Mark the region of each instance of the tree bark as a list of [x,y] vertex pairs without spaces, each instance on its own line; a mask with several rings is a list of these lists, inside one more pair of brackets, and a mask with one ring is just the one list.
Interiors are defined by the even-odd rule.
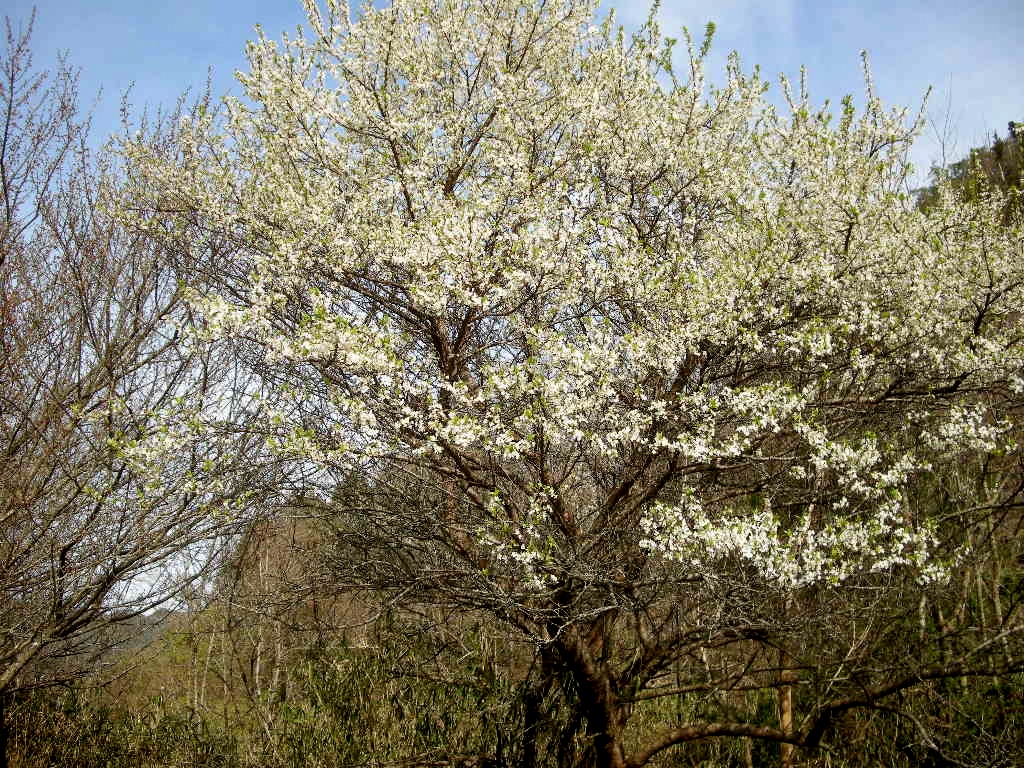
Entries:
[[611,671],[605,663],[595,660],[589,641],[574,631],[561,648],[579,692],[580,708],[586,722],[586,733],[590,740],[593,756],[592,765],[596,768],[625,768],[626,764],[622,741],[624,722],[623,712],[617,703]]

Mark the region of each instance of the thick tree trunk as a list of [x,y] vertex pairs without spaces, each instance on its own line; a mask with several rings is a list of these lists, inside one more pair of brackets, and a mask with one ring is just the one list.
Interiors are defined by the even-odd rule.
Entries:
[[586,722],[586,733],[590,741],[593,757],[588,763],[595,768],[625,768],[626,761],[623,749],[624,711],[617,703],[612,673],[606,664],[596,659],[591,649],[592,643],[574,632],[561,649],[576,684],[580,700],[580,709]]
[[584,705],[587,727],[586,733],[590,737],[594,753],[593,768],[625,768],[626,763],[622,741],[622,720],[605,699],[604,701],[594,701]]

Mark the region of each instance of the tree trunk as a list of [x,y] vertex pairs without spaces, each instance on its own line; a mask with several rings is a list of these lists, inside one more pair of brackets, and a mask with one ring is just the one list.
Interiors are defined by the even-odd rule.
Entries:
[[587,734],[591,737],[594,753],[594,768],[625,768],[626,763],[622,748],[621,729],[614,714],[603,706],[599,712],[587,706]]
[[617,704],[611,672],[605,663],[594,659],[590,643],[576,633],[562,648],[579,694],[580,709],[586,722],[586,733],[590,740],[593,759],[584,764],[592,764],[594,768],[625,768],[626,762],[623,750],[622,733],[624,726],[624,712]]

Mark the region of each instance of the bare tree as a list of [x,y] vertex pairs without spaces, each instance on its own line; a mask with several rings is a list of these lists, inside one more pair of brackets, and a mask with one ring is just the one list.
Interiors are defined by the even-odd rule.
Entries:
[[[177,329],[187,314],[181,275],[194,251],[218,247],[210,239],[182,229],[161,244],[117,222],[111,214],[123,176],[113,162],[96,158],[88,143],[88,119],[79,115],[76,73],[62,60],[52,73],[33,69],[30,48],[31,23],[18,30],[8,19],[0,79],[0,483],[0,694],[53,683],[88,670],[108,643],[125,632],[104,633],[176,597],[215,566],[219,550],[236,531],[255,475],[252,450],[259,438],[219,428],[246,418],[245,387],[231,387],[229,359],[211,348],[198,352],[181,344]],[[142,125],[140,134],[154,152],[174,153],[176,145],[173,119]]]

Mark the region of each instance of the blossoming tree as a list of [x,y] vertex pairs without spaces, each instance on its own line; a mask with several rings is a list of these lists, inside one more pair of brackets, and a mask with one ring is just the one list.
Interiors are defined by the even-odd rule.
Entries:
[[[720,86],[705,82],[703,47],[687,39],[682,72],[654,20],[630,36],[583,0],[490,3],[479,0],[397,0],[383,10],[330,0],[325,11],[307,2],[310,32],[249,44],[250,72],[240,76],[248,97],[189,126],[183,162],[170,164],[128,144],[142,199],[160,220],[198,222],[241,248],[219,290],[195,294],[205,338],[239,338],[274,388],[277,416],[265,426],[276,449],[326,473],[359,472],[367,481],[345,499],[351,582],[412,600],[488,612],[536,646],[546,690],[574,690],[586,759],[600,766],[640,766],[668,747],[712,737],[746,737],[814,748],[839,713],[870,704],[931,678],[1010,669],[1021,617],[1009,611],[997,627],[948,642],[949,627],[925,619],[973,552],[962,544],[974,524],[1017,498],[1008,474],[987,477],[985,494],[956,493],[938,479],[965,456],[1008,457],[1015,451],[1010,413],[1021,392],[1022,231],[1019,220],[1000,227],[997,193],[968,209],[947,193],[925,215],[908,195],[906,151],[915,126],[879,104],[869,77],[862,111],[845,99],[835,115],[783,80],[784,109],[766,100],[766,84],[731,58]],[[660,730],[633,727],[634,715],[667,698],[686,705]],[[755,690],[781,691],[779,716],[748,707]],[[921,610],[919,631],[882,619]]]

